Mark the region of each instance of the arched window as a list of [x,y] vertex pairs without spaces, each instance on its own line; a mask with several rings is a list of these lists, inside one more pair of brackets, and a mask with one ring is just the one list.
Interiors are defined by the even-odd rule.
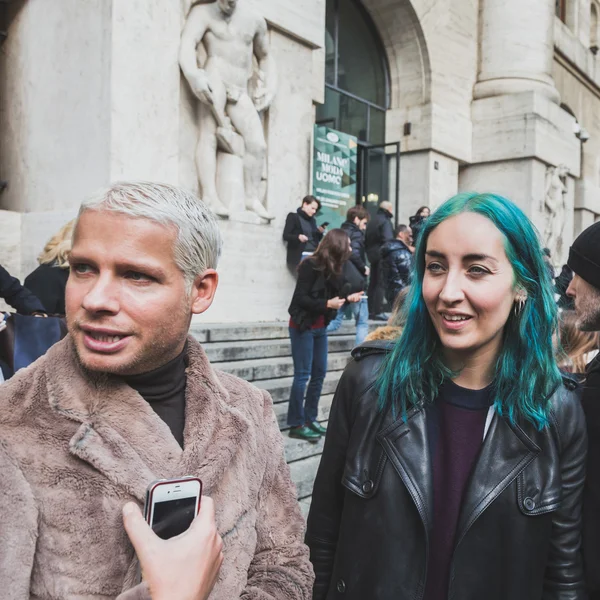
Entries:
[[555,0],[555,13],[558,18],[564,23],[566,23],[566,4],[567,0]]
[[363,142],[377,144],[385,142],[385,112],[388,107],[389,85],[388,68],[382,43],[369,16],[358,0],[327,0],[326,11],[326,29],[325,50],[326,54],[325,77],[325,103],[317,108],[317,122],[356,136]]
[[599,48],[598,31],[599,22],[598,21],[599,16],[598,13],[598,8],[595,2],[592,1],[590,9],[590,49],[593,54],[597,54]]

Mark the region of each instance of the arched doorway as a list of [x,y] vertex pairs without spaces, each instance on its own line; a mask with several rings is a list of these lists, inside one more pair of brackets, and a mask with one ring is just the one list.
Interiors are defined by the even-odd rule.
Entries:
[[317,111],[317,121],[324,124],[329,123],[334,128],[356,136],[362,143],[377,144],[385,142],[385,115],[389,105],[389,71],[383,45],[369,16],[358,0],[327,0],[326,15],[325,102]]
[[399,143],[386,145],[386,114],[390,101],[390,85],[389,68],[385,50],[376,28],[367,12],[359,0],[327,0],[326,8],[325,73],[325,102],[317,108],[316,122],[357,137],[359,144],[357,203],[366,202],[372,213],[376,210],[378,201],[387,200],[397,203],[398,185],[390,187],[389,167],[390,151],[386,146],[392,146],[394,161],[399,157]]

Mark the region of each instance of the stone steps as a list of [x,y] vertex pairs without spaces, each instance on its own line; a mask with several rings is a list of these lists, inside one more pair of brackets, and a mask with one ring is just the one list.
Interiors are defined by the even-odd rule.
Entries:
[[[318,455],[320,456],[323,450],[324,441],[325,437],[321,437],[320,441],[316,443],[312,443],[290,437],[286,434],[284,437],[284,449],[286,460],[289,463],[309,458]],[[322,426],[327,426],[327,421],[321,421]]]
[[[210,343],[232,341],[254,341],[259,340],[289,338],[288,322],[265,322],[263,323],[239,324],[212,324],[192,323],[190,332],[201,343]],[[352,334],[355,330],[352,322],[345,321],[342,325],[339,330],[329,336],[334,336]]]
[[[284,432],[288,430],[287,422],[288,402],[286,401],[275,403],[273,408],[277,418],[281,431]],[[321,395],[318,410],[318,421],[320,422],[328,420],[333,398],[333,394]]]
[[[263,389],[269,392],[272,398],[274,403],[287,402],[289,398],[293,377],[280,378],[258,381],[253,382],[256,387]],[[326,374],[325,379],[323,383],[322,394],[331,394],[335,391],[338,382],[341,375],[342,371],[333,371]]]
[[[222,362],[226,362],[291,356],[291,348],[289,336],[285,338],[250,340],[233,340],[218,342],[208,342],[202,343],[210,361],[214,364]],[[329,339],[329,352],[350,352],[354,345],[354,334],[347,334],[343,335],[333,336]]]
[[[215,365],[221,370],[251,382],[262,380],[293,376],[293,362],[291,356],[281,356],[279,357],[222,362]],[[346,350],[342,352],[330,352],[328,356],[328,371],[335,371],[344,369],[349,359],[349,354]]]
[[[293,377],[293,365],[287,322],[269,322],[246,324],[192,324],[191,332],[202,344],[209,359],[215,368],[239,377],[269,392],[273,399],[274,411],[283,436],[285,456],[290,467],[292,478],[297,488],[299,502],[304,516],[308,514],[314,480],[324,445],[324,438],[315,444],[288,437],[287,415],[289,395]],[[328,420],[334,393],[342,373],[350,357],[350,352],[354,345],[355,335],[354,323],[345,322],[340,329],[329,337],[328,371],[324,383],[319,405],[318,421],[326,426]],[[371,329],[380,324],[372,323]]]

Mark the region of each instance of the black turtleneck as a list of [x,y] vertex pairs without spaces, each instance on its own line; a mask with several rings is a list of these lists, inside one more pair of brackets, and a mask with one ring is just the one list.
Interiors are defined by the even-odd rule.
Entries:
[[164,365],[146,373],[126,377],[125,382],[139,393],[150,405],[156,413],[169,427],[173,435],[183,449],[183,436],[185,421],[185,400],[187,357],[187,344],[181,354]]

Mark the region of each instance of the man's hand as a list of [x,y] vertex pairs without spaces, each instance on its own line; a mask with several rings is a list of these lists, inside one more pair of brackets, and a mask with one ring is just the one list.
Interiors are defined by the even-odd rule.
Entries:
[[347,298],[350,303],[354,303],[359,302],[364,294],[364,291],[362,291],[349,295]]
[[342,307],[345,303],[345,299],[337,297],[332,298],[327,301],[327,308],[331,309],[335,309],[337,310]]
[[324,232],[328,229],[327,228],[323,226],[320,226],[317,228],[320,233],[326,233]]
[[370,268],[367,266],[365,266],[365,270],[364,275],[368,277],[370,274]]
[[306,235],[302,234],[301,233],[298,237],[299,241],[303,243],[308,241],[308,237]]
[[207,76],[204,71],[199,70],[189,81],[190,86],[193,92],[202,103],[209,105],[214,105],[214,100],[212,94],[212,90]]
[[147,583],[153,600],[206,600],[214,585],[223,560],[222,549],[222,541],[216,529],[213,499],[202,496],[200,512],[186,532],[168,540],[163,540],[156,535],[145,521],[138,506],[133,503],[126,504],[123,508],[124,526],[140,561],[144,579]]

